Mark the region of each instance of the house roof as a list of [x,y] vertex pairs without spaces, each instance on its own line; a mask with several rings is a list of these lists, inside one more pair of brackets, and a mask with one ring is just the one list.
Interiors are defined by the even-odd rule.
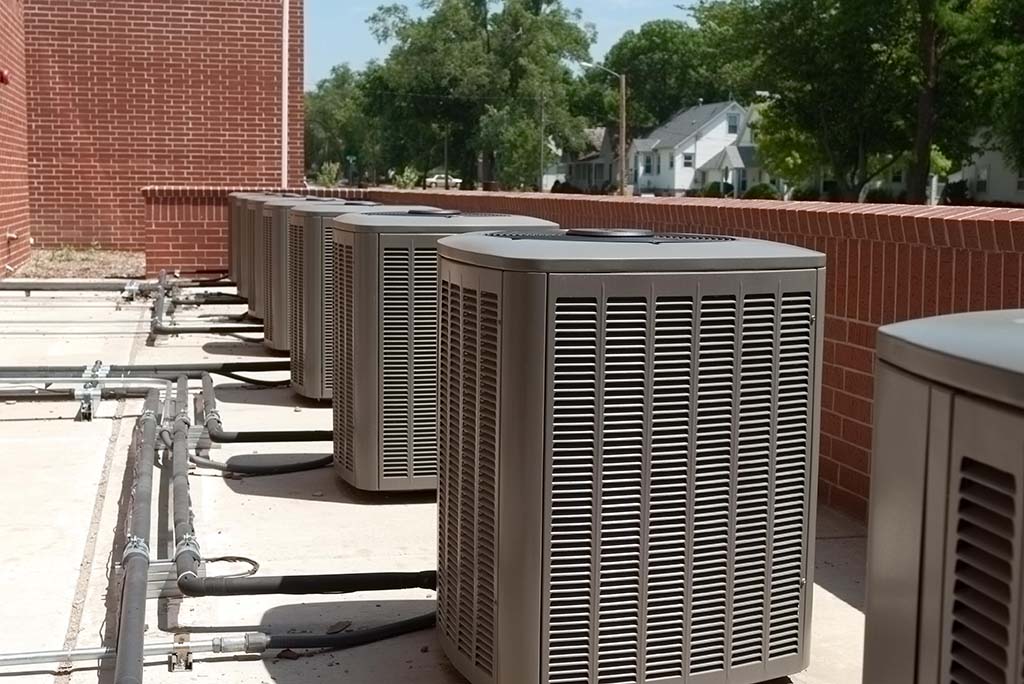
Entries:
[[760,164],[756,146],[748,145],[730,145],[712,157],[699,168],[703,170],[708,170],[726,168],[759,168]]
[[708,123],[734,104],[733,100],[699,105],[683,110],[674,115],[669,121],[656,129],[644,138],[635,140],[636,149],[641,152],[648,152],[656,148],[673,148],[689,139]]

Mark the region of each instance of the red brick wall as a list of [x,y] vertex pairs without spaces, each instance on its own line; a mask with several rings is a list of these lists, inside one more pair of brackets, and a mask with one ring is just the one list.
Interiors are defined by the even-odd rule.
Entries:
[[[166,187],[154,186],[143,189],[145,242],[147,272],[153,276],[161,271],[191,273],[227,270],[227,197],[229,193],[239,191],[280,191],[279,187],[256,186],[220,187]],[[316,195],[361,198],[365,194],[361,191],[331,190],[311,190],[295,187],[287,191]]]
[[[468,211],[494,211],[532,215],[557,222],[564,226],[640,226],[658,229],[732,234],[785,242],[823,251],[828,257],[827,312],[821,426],[820,496],[823,502],[865,520],[869,487],[875,336],[878,326],[900,320],[970,310],[1021,307],[1024,300],[1024,210],[959,207],[918,207],[730,200],[599,198],[557,195],[368,190],[364,197],[387,203],[423,204]],[[161,199],[164,216],[151,225],[154,236],[186,215],[193,200]],[[220,241],[215,258],[205,263],[223,268],[224,213],[215,213],[199,229]],[[162,252],[160,259],[197,261],[187,247],[175,242],[177,247]],[[212,205],[225,206],[227,189],[202,190]],[[154,188],[152,201],[172,193]]]
[[[29,143],[31,210],[35,236],[41,245],[71,244],[142,250],[146,247],[146,207],[140,188],[155,184],[281,184],[282,52],[283,0],[24,0],[29,92]],[[303,57],[302,0],[289,0],[289,183],[300,183],[303,166]]]
[[10,73],[10,83],[0,86],[0,279],[27,259],[30,246],[29,203],[27,149],[26,82],[24,36],[22,17],[22,0],[0,0],[0,69]]

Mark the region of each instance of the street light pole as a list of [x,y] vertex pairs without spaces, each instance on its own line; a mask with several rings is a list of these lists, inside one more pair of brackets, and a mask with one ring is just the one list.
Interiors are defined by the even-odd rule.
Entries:
[[588,68],[597,68],[619,79],[620,95],[619,122],[620,126],[619,141],[619,173],[620,177],[619,190],[621,195],[627,195],[627,177],[628,167],[626,154],[627,116],[626,102],[627,98],[627,82],[626,75],[614,71],[602,65],[588,62],[580,62],[581,66]]

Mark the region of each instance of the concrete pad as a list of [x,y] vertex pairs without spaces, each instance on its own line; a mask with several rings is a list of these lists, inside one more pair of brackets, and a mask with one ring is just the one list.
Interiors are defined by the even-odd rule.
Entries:
[[[80,648],[114,644],[120,583],[112,564],[120,552],[130,491],[132,425],[142,402],[103,403],[100,420],[87,424],[72,422],[74,402],[0,402],[0,451],[9,465],[31,463],[32,467],[10,467],[0,488],[11,510],[42,511],[38,516],[14,516],[0,523],[0,537],[18,549],[17,560],[0,568],[2,586],[29,586],[35,591],[0,602],[0,635],[5,651],[58,648],[71,627],[71,641]],[[436,535],[434,494],[368,494],[351,489],[327,469],[270,477],[225,478],[215,471],[197,470],[189,477],[196,529],[204,556],[239,555],[258,560],[261,574],[422,570],[435,567]],[[312,597],[268,596],[149,601],[147,641],[165,641],[177,632],[195,640],[259,630],[271,633],[321,633],[331,628],[361,629],[432,611],[433,592],[420,590]],[[311,682],[450,684],[463,681],[445,660],[433,632],[424,632],[344,652],[305,653],[299,658],[200,655],[191,674],[169,673],[164,658],[151,658],[146,683],[225,682],[296,684]],[[810,669],[792,678],[796,684],[860,684],[865,527],[823,507],[819,512]],[[278,359],[260,343],[228,336],[194,335],[158,339],[154,346],[144,346],[148,315],[144,309],[115,311],[109,296],[77,295],[82,310],[72,314],[98,329],[101,323],[136,324],[136,334],[77,338],[70,346],[55,338],[60,326],[39,325],[46,337],[0,336],[10,364],[84,364],[101,357],[106,363],[179,363]],[[331,429],[331,406],[301,399],[287,389],[258,389],[217,378],[218,407],[228,430]],[[331,453],[331,443],[229,445],[212,448],[210,457],[220,461],[286,457],[301,460]],[[154,502],[153,556],[168,557],[173,553],[166,500]],[[245,307],[179,309],[178,318],[214,322],[225,314],[239,314]],[[84,664],[63,680],[78,684],[110,681],[109,663],[99,670]],[[11,298],[0,297],[0,319],[55,317],[43,307],[11,310]],[[212,563],[209,574],[244,571],[244,564]],[[53,682],[55,677],[18,675],[17,682]],[[87,553],[91,533],[95,535],[93,554]],[[287,372],[260,376],[287,379]]]

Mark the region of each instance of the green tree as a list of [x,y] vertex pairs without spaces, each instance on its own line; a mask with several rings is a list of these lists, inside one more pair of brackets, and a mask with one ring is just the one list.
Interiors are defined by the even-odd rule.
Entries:
[[[683,107],[693,105],[700,97],[709,100],[725,97],[726,93],[709,79],[700,59],[698,30],[682,21],[666,19],[645,23],[636,31],[627,31],[610,50],[604,64],[612,70],[626,75],[629,89],[629,124],[633,130],[653,127],[664,122]],[[595,79],[606,84],[608,95],[602,100],[607,108],[605,122],[609,124],[618,120],[618,81],[603,71],[595,70],[585,75],[588,80]]]
[[367,79],[368,110],[380,119],[389,132],[384,146],[389,163],[396,167],[411,165],[425,170],[441,163],[447,138],[450,166],[472,184],[477,177],[478,160],[484,160],[484,179],[492,178],[495,167],[500,181],[512,187],[536,184],[542,155],[549,156],[547,140],[560,147],[576,144],[584,123],[569,112],[570,78],[565,61],[585,58],[593,38],[592,31],[582,23],[581,13],[566,9],[559,0],[505,0],[500,5],[482,0],[428,0],[421,5],[429,13],[415,19],[403,5],[382,6],[369,21],[376,38],[393,43],[389,56]]
[[986,11],[986,38],[993,47],[994,55],[991,84],[993,96],[993,130],[996,140],[1012,162],[1024,171],[1024,4],[1017,0],[992,0]]

